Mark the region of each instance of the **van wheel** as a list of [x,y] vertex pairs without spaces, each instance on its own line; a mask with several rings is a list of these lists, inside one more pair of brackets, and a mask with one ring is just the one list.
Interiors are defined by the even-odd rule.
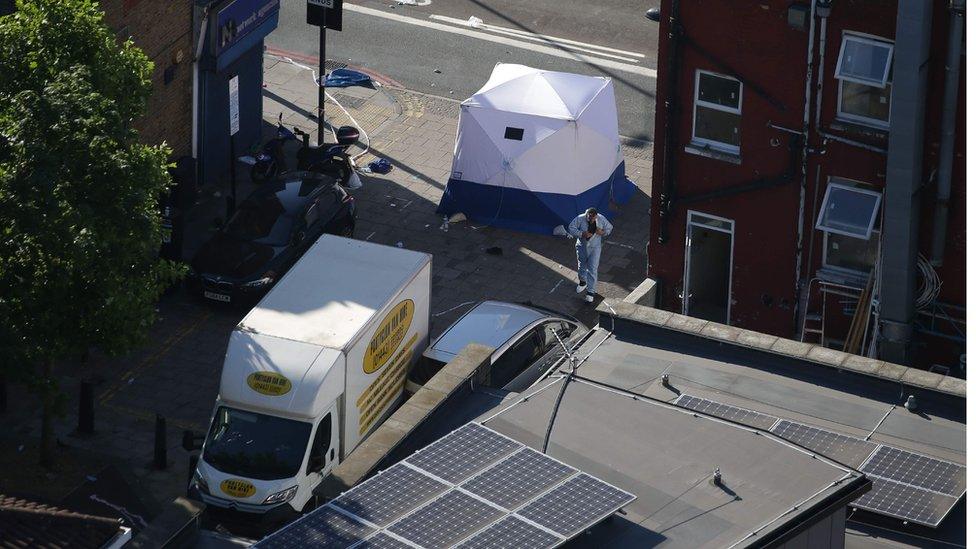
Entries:
[[353,230],[353,226],[349,225],[342,229],[340,235],[347,238],[352,238],[354,229]]

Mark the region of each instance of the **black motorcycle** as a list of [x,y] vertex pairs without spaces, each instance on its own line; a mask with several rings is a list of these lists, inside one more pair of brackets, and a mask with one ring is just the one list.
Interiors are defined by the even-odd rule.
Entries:
[[354,189],[359,188],[362,184],[357,175],[348,152],[349,147],[359,141],[360,133],[355,127],[347,126],[339,127],[335,132],[337,143],[318,146],[310,145],[310,135],[296,127],[290,130],[282,124],[282,114],[279,114],[276,136],[266,143],[256,157],[244,156],[241,160],[251,165],[251,179],[258,184],[271,180],[287,170],[287,163],[284,150],[286,143],[293,140],[302,143],[296,155],[298,170],[322,173],[336,178],[343,187]]

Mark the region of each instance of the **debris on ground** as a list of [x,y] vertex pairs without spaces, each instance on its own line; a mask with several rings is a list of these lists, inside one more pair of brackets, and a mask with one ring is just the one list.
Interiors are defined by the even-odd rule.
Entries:
[[503,255],[503,251],[502,248],[495,246],[491,247],[490,247],[485,250],[489,255],[494,255],[499,256]]
[[466,25],[473,28],[477,28],[484,25],[484,21],[478,17],[472,16],[467,20]]
[[393,168],[392,164],[385,158],[380,158],[371,162],[367,165],[367,169],[372,173],[385,174],[389,173]]

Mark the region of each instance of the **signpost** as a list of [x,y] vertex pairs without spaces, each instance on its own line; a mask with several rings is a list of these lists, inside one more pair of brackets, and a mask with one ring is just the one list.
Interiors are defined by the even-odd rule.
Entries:
[[239,97],[239,83],[238,76],[234,75],[229,80],[229,120],[230,152],[229,157],[230,161],[231,195],[227,210],[228,220],[236,208],[237,199],[236,176],[235,149],[234,138],[235,134],[239,132],[240,126]]
[[342,31],[342,0],[307,0],[307,23],[319,27],[319,44],[318,119],[318,129],[317,136],[319,146],[324,143],[324,114],[325,92],[324,88],[325,70],[326,28]]

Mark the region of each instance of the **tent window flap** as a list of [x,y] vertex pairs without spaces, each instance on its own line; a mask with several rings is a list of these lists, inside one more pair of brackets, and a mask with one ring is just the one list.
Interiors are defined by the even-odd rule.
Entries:
[[523,141],[524,132],[524,128],[506,127],[504,137],[506,139],[519,141]]
[[832,182],[828,186],[821,209],[818,216],[817,228],[826,232],[854,237],[864,240],[870,239],[871,232],[874,227],[881,200],[881,194],[877,192]]

